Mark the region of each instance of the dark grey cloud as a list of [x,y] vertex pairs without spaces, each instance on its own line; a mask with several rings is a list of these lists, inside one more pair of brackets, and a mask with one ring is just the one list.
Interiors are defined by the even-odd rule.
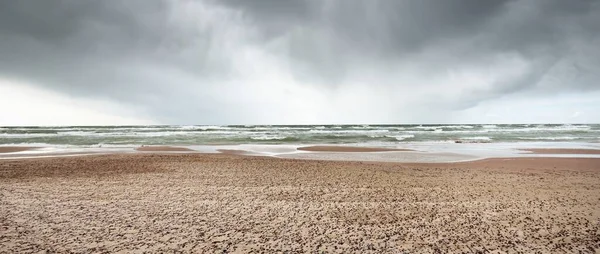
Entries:
[[[211,45],[210,28],[191,30],[177,20],[170,4],[164,1],[78,1],[68,0],[46,1],[26,1],[1,1],[0,10],[0,53],[3,57],[0,61],[0,76],[30,80],[37,84],[74,95],[96,98],[105,98],[146,107],[163,119],[173,114],[177,108],[189,108],[196,112],[203,112],[203,107],[190,102],[198,100],[209,102],[213,99],[189,93],[191,79],[205,80],[220,72],[227,72],[226,66],[221,67],[221,62],[208,56]],[[165,99],[171,107],[163,107]]]
[[489,21],[505,10],[508,1],[486,1],[464,0],[438,1],[398,1],[394,0],[370,1],[240,1],[219,1],[218,2],[242,12],[248,21],[257,26],[266,40],[274,40],[288,35],[288,56],[295,60],[300,72],[309,71],[311,76],[316,75],[323,77],[326,83],[337,83],[353,66],[347,65],[355,64],[360,65],[365,59],[376,61],[396,61],[415,54],[431,46],[439,45],[454,38],[471,37],[481,32]]
[[265,1],[250,1],[226,0],[217,2],[240,11],[252,22],[261,28],[266,36],[271,38],[285,35],[291,29],[300,27],[325,28],[333,36],[352,44],[356,47],[368,50],[382,50],[387,54],[391,52],[411,50],[437,42],[431,40],[449,37],[458,37],[466,33],[472,33],[499,12],[503,11],[506,4],[510,0],[494,1],[460,0],[438,1],[407,1],[403,0],[363,1],[354,0],[320,1],[315,0],[305,1],[277,0]]
[[[467,0],[380,0],[374,1],[340,0],[319,1],[265,0],[223,0],[189,1],[143,0],[120,1],[32,0],[0,1],[0,78],[22,79],[44,87],[74,96],[107,99],[144,108],[160,121],[176,123],[221,122],[244,122],[262,116],[234,101],[261,101],[265,82],[276,82],[290,76],[289,82],[334,97],[352,86],[360,85],[389,94],[401,94],[416,90],[424,97],[419,102],[459,110],[473,107],[484,101],[516,93],[556,93],[599,90],[600,51],[596,46],[600,41],[600,0],[495,0],[489,1]],[[449,72],[491,76],[484,83],[448,79]],[[448,91],[456,96],[431,100],[430,96]],[[401,112],[403,108],[399,106],[390,112]],[[286,96],[294,97],[293,92],[285,92]]]
[[[534,66],[530,73],[524,74],[522,79],[506,84],[498,84],[490,93],[502,94],[532,87],[557,63],[571,56],[580,43],[591,44],[598,40],[599,31],[594,25],[600,23],[600,6],[598,1],[508,0],[485,1],[467,0],[436,1],[398,0],[368,1],[341,1],[256,1],[220,1],[230,7],[242,12],[246,18],[260,29],[267,40],[286,39],[287,55],[292,60],[299,77],[308,76],[332,85],[343,83],[348,73],[355,73],[374,63],[390,66],[398,62],[416,62],[435,72],[467,65],[485,65],[498,54],[515,54],[528,59]],[[437,59],[423,59],[420,54],[439,48]],[[596,89],[595,82],[578,82],[570,85]],[[423,85],[427,85],[427,80],[423,80]],[[594,69],[598,66],[585,66]]]

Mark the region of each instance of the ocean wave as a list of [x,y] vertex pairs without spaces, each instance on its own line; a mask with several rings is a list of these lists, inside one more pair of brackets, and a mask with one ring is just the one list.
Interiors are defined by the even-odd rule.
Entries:
[[368,142],[393,144],[399,142],[503,142],[528,141],[598,141],[600,134],[600,125],[556,124],[504,125],[486,124],[470,125],[284,125],[273,126],[265,125],[247,126],[243,125],[227,126],[209,125],[163,126],[75,126],[53,127],[0,127],[0,144],[48,143],[53,145],[68,144],[76,145],[111,144],[119,145],[158,144],[186,144],[193,145],[209,143],[237,144],[266,143],[312,143],[316,144],[339,143],[359,143]]
[[14,138],[18,139],[21,138],[35,138],[48,137],[59,136],[59,134],[55,133],[40,133],[24,134],[20,134],[4,133],[0,133],[0,139],[5,139]]
[[262,142],[269,141],[288,142],[296,142],[301,140],[295,137],[274,136],[259,136],[257,137],[250,137],[250,141],[251,140]]
[[464,140],[488,140],[488,141],[493,139],[491,137],[483,136],[479,136],[477,137],[462,137],[459,139]]
[[435,126],[417,126],[415,127],[411,127],[415,129],[428,130],[437,130],[442,128]]
[[581,137],[563,136],[561,137],[519,137],[516,139],[525,140],[574,140],[581,139]]
[[189,126],[181,126],[178,128],[185,130],[205,130],[203,131],[210,130],[230,130],[233,128],[226,126],[208,125],[202,125],[200,126],[196,125],[193,125]]
[[[367,129],[380,128],[384,128],[384,126],[379,126],[363,125],[345,125],[342,127],[352,129]],[[387,127],[386,125],[385,127]]]
[[282,140],[288,138],[284,136],[258,136],[256,137],[250,137],[251,139],[256,140]]
[[493,138],[485,136],[480,136],[478,137],[462,137],[455,141],[455,143],[491,143]]
[[401,135],[387,136],[393,138],[394,138],[399,141],[405,140],[407,139],[414,138],[414,135],[410,134],[406,135]]
[[452,129],[471,129],[475,128],[474,126],[470,125],[446,125],[442,126],[438,126],[441,128]]
[[363,130],[320,130],[312,129],[314,130],[310,130],[307,132],[314,134],[341,134],[346,133],[350,134],[363,133],[367,134],[370,133],[386,133],[391,131],[387,129]]

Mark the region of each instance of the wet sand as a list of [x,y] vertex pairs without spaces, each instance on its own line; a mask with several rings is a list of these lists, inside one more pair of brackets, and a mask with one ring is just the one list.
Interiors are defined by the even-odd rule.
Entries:
[[183,147],[165,146],[142,146],[135,149],[136,151],[153,152],[176,152],[174,151],[180,152],[184,152],[188,151],[189,152],[194,151],[194,150],[187,148]]
[[10,153],[26,151],[37,149],[39,148],[37,147],[26,147],[14,146],[16,147],[8,146],[0,146],[0,153]]
[[562,148],[558,149],[542,148],[540,149],[520,149],[520,150],[534,153],[535,154],[600,154],[600,150],[596,149],[564,149]]
[[405,149],[386,148],[366,147],[341,146],[309,146],[305,147],[300,147],[296,150],[306,151],[319,152],[377,152],[398,151],[413,151],[415,150]]
[[219,149],[215,150],[217,151],[224,154],[233,155],[260,155],[254,152],[244,150],[234,149]]
[[89,156],[0,161],[0,249],[10,253],[46,250],[54,252],[110,252],[139,250],[150,252],[316,252],[359,253],[512,252],[599,252],[600,245],[600,159],[532,158],[496,159],[450,164],[410,164],[300,160],[218,154],[118,154]]

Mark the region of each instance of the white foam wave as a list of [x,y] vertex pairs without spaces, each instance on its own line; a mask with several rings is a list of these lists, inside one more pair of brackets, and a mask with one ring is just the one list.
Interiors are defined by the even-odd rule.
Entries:
[[371,133],[387,133],[391,131],[387,129],[363,130],[320,130],[312,129],[314,130],[307,131],[311,133],[330,134],[342,134],[346,133],[355,134],[365,134],[367,135]]
[[231,127],[224,126],[210,125],[199,125],[201,126],[195,125],[189,125],[187,126],[179,126],[179,129],[184,130],[204,130],[202,131],[211,130],[227,130],[234,129]]
[[454,142],[456,143],[490,143],[492,140],[492,138],[484,136],[479,136],[481,137],[462,137],[458,140]]
[[464,140],[483,140],[487,141],[492,140],[492,138],[485,136],[478,136],[476,137],[463,137],[459,139]]
[[251,139],[256,140],[282,140],[287,138],[283,136],[254,136],[256,137],[251,137]]
[[348,128],[355,129],[361,129],[359,130],[371,128],[371,126],[367,125],[362,125],[358,126],[351,126]]
[[395,138],[396,140],[401,141],[407,139],[412,138],[415,136],[411,134],[406,134],[408,135],[401,135],[389,136]]
[[435,126],[419,126],[415,127],[412,127],[416,129],[431,130],[435,130],[440,129],[439,127]]
[[580,139],[580,137],[564,136],[560,137],[520,137],[517,139],[526,140],[575,140]]
[[1,135],[0,133],[0,138],[7,138],[5,139],[14,138],[33,138],[46,137],[59,136],[58,134],[54,133],[37,133],[23,134],[19,133],[19,134],[6,133],[2,133]]
[[459,129],[472,129],[476,127],[469,125],[445,125],[443,126],[437,126],[440,128]]

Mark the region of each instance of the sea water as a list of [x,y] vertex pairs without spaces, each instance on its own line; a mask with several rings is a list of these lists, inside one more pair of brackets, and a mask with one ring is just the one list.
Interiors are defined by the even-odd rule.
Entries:
[[457,125],[231,125],[215,126],[201,125],[127,126],[75,126],[53,127],[0,127],[0,145],[44,145],[99,146],[164,145],[207,145],[262,144],[363,144],[377,146],[393,146],[406,143],[495,143],[518,142],[576,142],[595,143],[600,142],[600,125],[596,124],[504,124],[493,125],[483,124],[461,124]]

